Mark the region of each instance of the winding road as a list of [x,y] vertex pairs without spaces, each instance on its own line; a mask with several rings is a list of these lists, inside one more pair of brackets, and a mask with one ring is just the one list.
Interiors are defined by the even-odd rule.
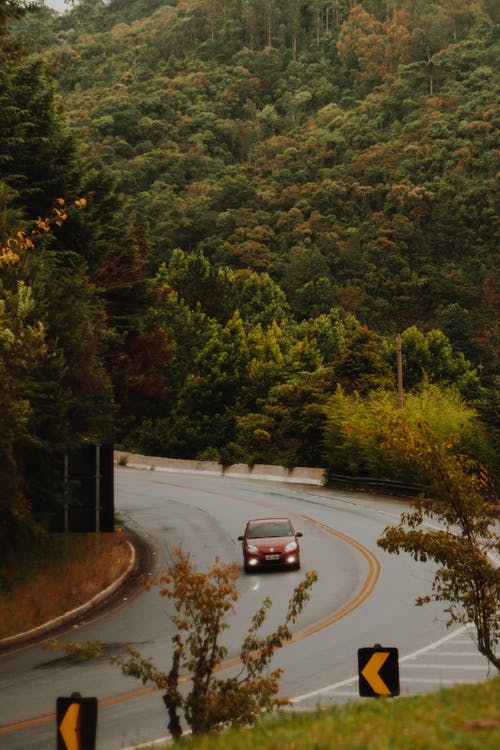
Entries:
[[[299,710],[357,698],[357,649],[379,643],[399,649],[401,694],[419,693],[458,682],[476,682],[490,677],[486,661],[476,651],[470,636],[464,629],[447,630],[443,611],[432,605],[416,608],[415,597],[429,592],[433,577],[432,565],[414,563],[408,555],[389,556],[376,546],[376,539],[387,525],[395,524],[407,506],[402,500],[278,481],[241,480],[198,473],[187,474],[116,467],[115,476],[116,511],[119,522],[147,541],[153,551],[154,569],[160,572],[175,545],[190,553],[200,569],[208,569],[217,555],[224,561],[237,560],[242,570],[241,545],[237,540],[248,518],[281,515],[292,517],[296,529],[302,532],[302,571],[271,571],[240,576],[241,597],[223,642],[228,646],[227,673],[236,672],[239,646],[252,616],[267,595],[274,602],[265,627],[270,628],[282,621],[291,592],[306,570],[317,569],[320,578],[312,591],[311,600],[295,625],[293,641],[277,653],[273,666],[282,666],[281,693],[288,696]],[[77,662],[62,653],[48,650],[41,644],[12,650],[0,657],[0,745],[3,750],[37,750],[56,747],[55,699],[75,692],[99,698],[97,746],[100,750],[121,750],[166,736],[166,717],[160,694],[132,679],[124,677],[118,669],[101,660]],[[94,614],[65,636],[73,641],[100,641],[109,653],[121,653],[129,643],[167,672],[170,667],[170,643],[174,630],[168,616],[170,603],[155,588],[139,590],[105,616]]]

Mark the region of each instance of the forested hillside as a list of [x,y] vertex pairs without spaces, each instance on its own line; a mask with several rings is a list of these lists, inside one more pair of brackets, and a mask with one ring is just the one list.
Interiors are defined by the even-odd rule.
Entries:
[[[45,7],[21,16],[12,11],[25,3],[4,0],[1,67],[0,186],[3,243],[37,216],[49,215],[58,198],[87,201],[44,238],[44,253],[27,252],[21,262],[1,269],[4,327],[12,332],[21,288],[32,301],[30,326],[43,323],[45,342],[61,360],[56,382],[74,402],[61,415],[57,436],[102,437],[103,430],[125,449],[175,456],[324,466],[332,471],[392,475],[399,472],[343,429],[347,416],[377,424],[396,404],[396,333],[402,333],[405,408],[413,419],[430,421],[438,432],[457,434],[460,447],[494,467],[498,421],[498,304],[499,6],[492,0],[361,0],[74,0],[62,16]],[[14,455],[24,443],[59,450],[45,423],[33,425],[33,414],[48,407],[43,377],[22,395],[27,409],[5,454]],[[4,366],[14,384],[5,399],[17,398],[15,368]]]

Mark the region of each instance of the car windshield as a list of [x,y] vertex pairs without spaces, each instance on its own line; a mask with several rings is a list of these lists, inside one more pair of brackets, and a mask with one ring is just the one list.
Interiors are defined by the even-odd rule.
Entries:
[[247,537],[251,539],[261,538],[276,537],[292,536],[293,534],[289,521],[271,521],[255,524],[253,524],[249,527]]

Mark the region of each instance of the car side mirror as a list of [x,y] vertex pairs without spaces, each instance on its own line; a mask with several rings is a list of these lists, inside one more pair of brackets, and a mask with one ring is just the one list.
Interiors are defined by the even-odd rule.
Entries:
[[303,535],[303,533],[301,532],[296,532],[295,536],[298,537],[302,537]]
[[244,541],[244,536],[240,536],[242,535],[238,536],[238,541]]

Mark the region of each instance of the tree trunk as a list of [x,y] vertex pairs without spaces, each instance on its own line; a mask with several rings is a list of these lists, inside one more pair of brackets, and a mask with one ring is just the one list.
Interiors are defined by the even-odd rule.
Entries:
[[181,639],[178,634],[172,639],[173,645],[173,656],[172,667],[168,676],[168,687],[167,691],[162,697],[169,716],[168,729],[173,738],[179,738],[182,734],[182,730],[177,710],[179,705],[179,700],[177,691],[178,687],[181,649]]

